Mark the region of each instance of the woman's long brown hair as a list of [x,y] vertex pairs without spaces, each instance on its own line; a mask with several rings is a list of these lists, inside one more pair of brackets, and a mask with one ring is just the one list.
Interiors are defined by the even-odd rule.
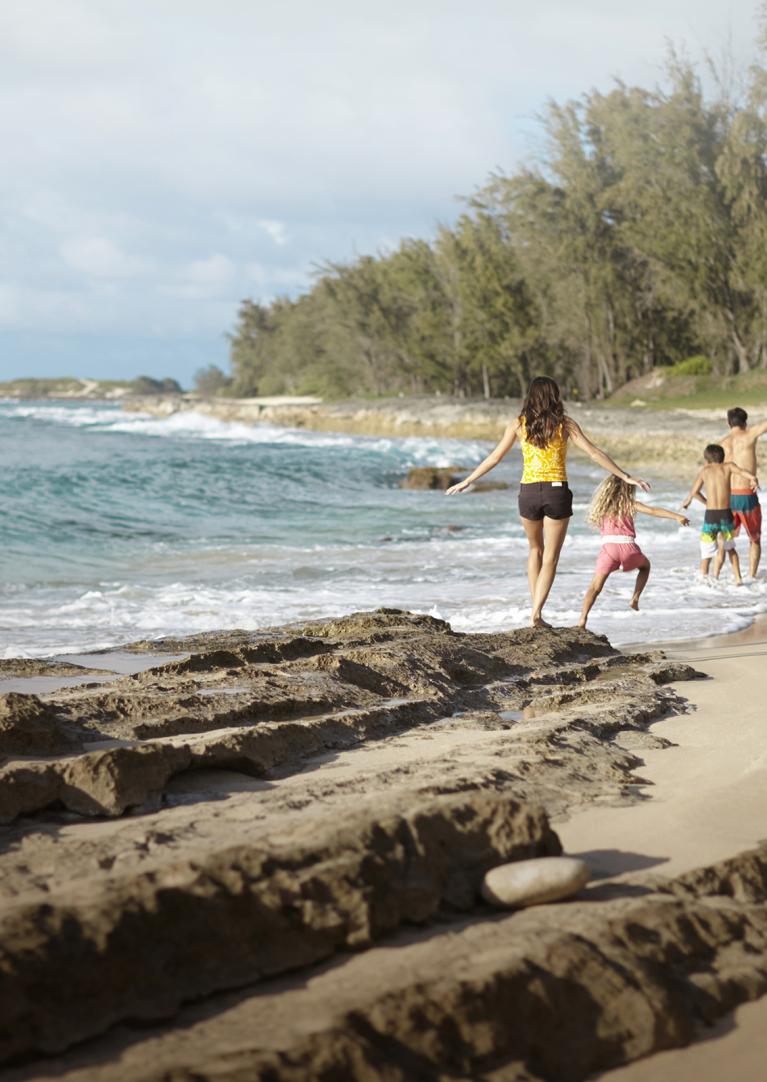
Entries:
[[554,380],[548,377],[536,377],[531,380],[520,416],[525,421],[525,439],[536,447],[545,448],[552,440],[559,426],[563,424],[565,418],[564,409],[558,385]]

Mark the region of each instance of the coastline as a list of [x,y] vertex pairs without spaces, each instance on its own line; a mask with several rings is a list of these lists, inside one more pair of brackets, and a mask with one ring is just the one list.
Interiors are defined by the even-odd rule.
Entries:
[[[180,412],[193,412],[225,421],[364,436],[475,439],[497,442],[510,418],[515,416],[521,405],[521,399],[459,401],[436,397],[421,397],[329,402],[308,398],[206,399],[190,394],[179,396],[131,396],[120,401],[123,409],[165,418]],[[568,402],[567,411],[611,456],[635,468],[658,469],[675,477],[689,474],[699,463],[704,445],[725,430],[724,411],[655,410],[642,407],[616,407]]]

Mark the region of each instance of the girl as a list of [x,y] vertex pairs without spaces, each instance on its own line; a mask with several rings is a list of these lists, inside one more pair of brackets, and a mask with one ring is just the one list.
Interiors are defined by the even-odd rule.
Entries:
[[656,517],[673,519],[683,526],[689,526],[689,520],[682,515],[666,509],[650,507],[636,501],[635,489],[614,475],[605,479],[596,490],[587,516],[587,522],[598,527],[602,536],[602,545],[597,559],[594,577],[585,595],[579,626],[585,629],[588,615],[610,574],[619,568],[626,572],[638,570],[634,592],[629,606],[637,612],[639,598],[648,581],[651,565],[649,560],[636,543],[634,518],[637,511]]
[[542,611],[554,580],[560,552],[572,514],[572,494],[568,486],[565,462],[569,440],[583,450],[592,460],[627,483],[649,491],[648,483],[631,477],[617,466],[612,459],[586,437],[576,422],[565,415],[559,389],[555,381],[547,377],[536,377],[531,382],[519,416],[509,424],[497,446],[466,479],[448,489],[446,495],[463,492],[475,481],[496,466],[519,438],[524,462],[518,505],[529,546],[528,579],[532,603],[531,626],[551,627],[542,619]]

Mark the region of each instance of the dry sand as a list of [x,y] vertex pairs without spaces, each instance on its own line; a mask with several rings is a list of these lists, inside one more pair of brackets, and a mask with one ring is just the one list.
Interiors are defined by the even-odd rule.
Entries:
[[[597,858],[607,873],[626,873],[642,868],[655,868],[664,874],[677,874],[747,849],[767,838],[767,708],[765,704],[765,658],[767,654],[767,620],[761,619],[744,633],[676,644],[661,644],[669,656],[690,662],[712,679],[677,687],[693,707],[691,713],[662,720],[649,727],[653,735],[673,741],[674,747],[643,752],[646,802],[619,808],[593,807],[555,825],[567,853],[589,853],[592,861]],[[663,1053],[600,1076],[615,1082],[757,1082],[767,1077],[767,997],[744,1006],[701,1036],[698,1043],[686,1049]]]

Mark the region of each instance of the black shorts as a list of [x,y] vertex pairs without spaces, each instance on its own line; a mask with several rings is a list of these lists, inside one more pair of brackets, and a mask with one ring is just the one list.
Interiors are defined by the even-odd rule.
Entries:
[[522,517],[530,520],[539,521],[546,517],[553,519],[566,519],[573,515],[572,507],[573,495],[567,483],[540,482],[521,484],[518,499],[519,512]]

